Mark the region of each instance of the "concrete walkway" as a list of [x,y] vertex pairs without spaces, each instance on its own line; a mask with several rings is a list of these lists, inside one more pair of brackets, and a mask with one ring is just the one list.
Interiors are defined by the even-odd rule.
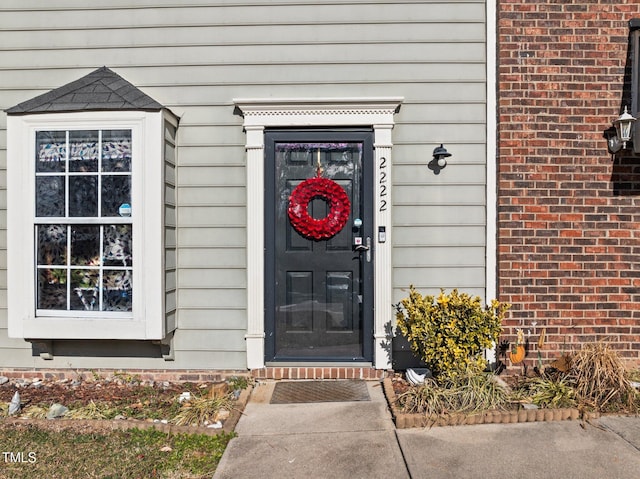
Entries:
[[574,421],[482,425],[395,430],[380,383],[371,381],[366,384],[372,401],[301,404],[268,404],[275,383],[262,383],[256,387],[236,429],[238,436],[230,442],[216,471],[214,479],[231,478],[330,478],[334,479],[409,478],[516,478],[611,479],[626,479],[640,477],[640,417],[605,417],[591,424]]

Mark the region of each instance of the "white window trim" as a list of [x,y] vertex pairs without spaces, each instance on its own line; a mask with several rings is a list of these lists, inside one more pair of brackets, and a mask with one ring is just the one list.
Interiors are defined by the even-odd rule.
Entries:
[[[244,117],[244,129],[246,133],[247,169],[247,310],[248,324],[246,336],[247,366],[251,370],[265,367],[264,286],[264,129],[272,127],[348,127],[361,126],[372,127],[374,132],[374,181],[381,177],[381,165],[386,169],[386,178],[392,178],[391,169],[392,129],[394,125],[394,116],[403,101],[401,97],[370,98],[340,98],[244,99],[234,99],[234,104]],[[374,186],[375,232],[379,226],[386,226],[386,242],[376,243],[374,253],[374,337],[368,339],[374,342],[374,367],[378,369],[390,369],[391,361],[390,340],[385,329],[393,319],[392,306],[391,255],[392,242],[391,201],[391,182],[387,182],[384,199],[380,195],[380,189]],[[386,201],[387,208],[380,208],[382,201]]]
[[485,301],[488,302],[497,297],[497,185],[497,117],[495,113],[497,108],[496,86],[497,82],[496,59],[496,18],[497,12],[495,0],[487,0],[486,5],[486,27],[487,77],[486,94],[487,98],[486,113],[487,134],[486,143],[487,147],[486,198],[486,260]]
[[[38,114],[7,117],[7,220],[8,334],[10,338],[43,339],[163,339],[165,335],[164,313],[163,204],[163,147],[164,143],[163,112],[125,111]],[[133,276],[133,309],[131,317],[123,318],[121,314],[110,315],[106,312],[98,317],[74,313],[61,317],[57,311],[55,316],[36,316],[35,283],[35,241],[33,230],[35,219],[35,164],[34,159],[35,131],[50,129],[131,129],[133,137],[132,166]]]

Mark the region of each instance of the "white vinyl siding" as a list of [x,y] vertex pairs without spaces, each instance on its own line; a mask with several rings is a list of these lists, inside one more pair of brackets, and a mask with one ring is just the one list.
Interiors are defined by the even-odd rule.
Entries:
[[[351,97],[404,97],[393,131],[392,251],[394,302],[404,296],[410,283],[429,293],[454,286],[483,295],[486,236],[486,110],[487,70],[485,0],[349,0],[343,1],[195,0],[182,4],[173,0],[112,0],[102,7],[80,0],[5,0],[0,7],[0,110],[76,79],[104,64],[181,117],[178,139],[175,211],[166,212],[176,218],[176,308],[175,362],[146,358],[140,365],[162,368],[243,368],[246,364],[244,337],[247,329],[246,252],[246,154],[242,118],[234,113],[233,98]],[[6,338],[6,292],[0,288],[0,357],[5,365],[26,367],[42,364],[31,356],[30,344]],[[5,276],[4,185],[6,116],[0,114],[0,277]],[[443,143],[453,155],[438,176],[427,168],[434,147]],[[73,366],[118,367],[122,360],[105,357],[100,360],[73,358]],[[46,365],[68,367],[68,358],[56,357]]]

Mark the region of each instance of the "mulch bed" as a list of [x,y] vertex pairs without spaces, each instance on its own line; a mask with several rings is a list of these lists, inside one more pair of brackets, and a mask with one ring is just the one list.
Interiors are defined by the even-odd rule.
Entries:
[[[108,403],[114,406],[135,406],[139,404],[143,415],[146,401],[151,397],[155,403],[172,402],[182,393],[187,391],[199,396],[209,389],[214,383],[155,383],[149,382],[137,383],[129,383],[119,380],[100,380],[92,381],[71,381],[67,380],[55,381],[50,380],[21,382],[11,381],[0,386],[0,402],[9,403],[15,392],[19,392],[23,410],[32,405],[50,406],[55,403],[62,404],[71,408],[85,406],[91,403]],[[179,426],[163,423],[158,420],[129,418],[108,420],[94,420],[61,418],[52,420],[17,417],[0,418],[0,424],[18,427],[28,424],[36,425],[50,430],[71,429],[80,433],[89,432],[106,432],[134,428],[146,429],[153,428],[169,433],[182,433],[214,435],[233,432],[238,421],[248,401],[252,387],[249,387],[241,391],[229,416],[223,423],[223,427],[218,429],[194,426]]]

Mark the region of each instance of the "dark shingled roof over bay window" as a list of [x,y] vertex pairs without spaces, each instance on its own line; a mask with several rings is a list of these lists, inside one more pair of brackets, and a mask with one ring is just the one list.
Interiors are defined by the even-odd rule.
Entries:
[[5,111],[10,115],[19,115],[43,113],[52,113],[86,111],[115,111],[119,110],[158,111],[164,107],[107,67],[102,67],[79,79],[19,104]]

